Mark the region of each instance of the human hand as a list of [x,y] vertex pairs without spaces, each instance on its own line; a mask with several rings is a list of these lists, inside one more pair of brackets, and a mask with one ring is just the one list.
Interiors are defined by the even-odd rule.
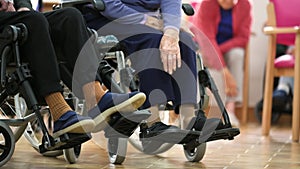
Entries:
[[14,12],[15,10],[14,6],[13,5],[13,1],[9,0],[0,0],[0,11],[9,12]]
[[163,20],[150,16],[149,17],[147,14],[146,19],[145,25],[146,25],[155,29],[162,31],[163,29]]
[[166,29],[160,43],[160,54],[163,65],[164,70],[170,74],[171,74],[178,68],[176,67],[181,67],[181,58],[179,44],[179,33],[177,30],[171,29]]
[[226,95],[232,97],[237,96],[238,93],[237,86],[236,82],[234,78],[228,69],[229,68],[224,68],[223,71],[224,71],[225,85],[225,91]]

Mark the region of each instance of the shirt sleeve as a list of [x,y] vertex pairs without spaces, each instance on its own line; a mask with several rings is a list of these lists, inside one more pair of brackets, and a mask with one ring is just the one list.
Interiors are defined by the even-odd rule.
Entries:
[[161,0],[161,11],[164,23],[164,29],[171,28],[178,30],[180,29],[181,19],[181,0]]
[[125,24],[144,24],[146,16],[142,13],[135,10],[131,8],[126,6],[121,0],[103,0],[104,3],[106,8],[101,14],[109,19],[114,20],[115,20],[120,23]]

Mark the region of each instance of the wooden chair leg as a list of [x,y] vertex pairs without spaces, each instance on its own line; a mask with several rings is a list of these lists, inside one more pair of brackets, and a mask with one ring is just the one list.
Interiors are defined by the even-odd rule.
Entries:
[[242,109],[242,113],[241,124],[246,124],[248,119],[248,115],[249,97],[249,46],[248,44],[245,50],[244,65],[244,69],[243,86],[243,96]]
[[296,42],[295,47],[296,45],[295,56],[294,77],[294,91],[293,102],[292,127],[292,139],[294,142],[298,142],[299,140],[300,114],[300,74],[300,34],[297,34],[296,37]]
[[267,136],[269,135],[269,133],[271,125],[271,118],[272,110],[271,112],[272,104],[272,95],[274,83],[274,69],[275,49],[275,37],[271,37],[270,39],[269,37],[269,44],[273,44],[274,45],[269,45],[268,50],[269,51],[267,59],[266,69],[266,73],[264,89],[263,107],[262,116],[262,135]]

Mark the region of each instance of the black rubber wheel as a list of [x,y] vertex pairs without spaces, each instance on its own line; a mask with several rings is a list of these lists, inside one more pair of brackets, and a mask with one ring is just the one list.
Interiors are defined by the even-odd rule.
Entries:
[[201,144],[195,148],[193,149],[188,149],[188,148],[184,146],[184,153],[186,157],[189,162],[198,162],[202,160],[205,154],[206,150],[206,143],[203,143]]
[[65,160],[71,164],[72,164],[76,163],[79,157],[81,150],[81,145],[78,145],[72,148],[67,149],[63,149],[63,152]]
[[109,159],[110,163],[115,164],[122,164],[124,162],[127,150],[127,144],[128,138],[108,138],[108,151]]
[[14,135],[10,127],[5,123],[1,121],[0,122],[0,167],[7,163],[11,158],[13,154],[15,147],[15,142]]

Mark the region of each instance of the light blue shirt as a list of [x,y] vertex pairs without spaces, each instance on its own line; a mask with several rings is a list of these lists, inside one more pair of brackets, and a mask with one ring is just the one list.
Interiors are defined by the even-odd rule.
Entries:
[[109,19],[114,20],[120,23],[125,24],[144,24],[146,20],[146,15],[156,15],[156,17],[162,17],[164,24],[164,29],[171,27],[179,30],[180,26],[181,18],[181,0],[103,0],[106,7],[105,11],[101,12],[101,14]]

